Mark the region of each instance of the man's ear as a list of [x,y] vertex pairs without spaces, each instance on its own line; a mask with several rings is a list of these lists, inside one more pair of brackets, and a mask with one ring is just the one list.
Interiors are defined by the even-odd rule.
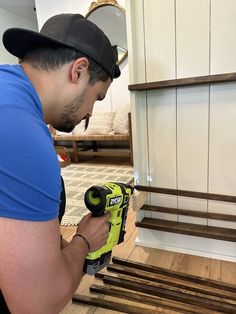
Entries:
[[88,59],[86,57],[83,57],[76,59],[73,64],[71,70],[71,78],[72,82],[77,83],[78,81],[78,80],[82,74],[88,71],[89,63]]

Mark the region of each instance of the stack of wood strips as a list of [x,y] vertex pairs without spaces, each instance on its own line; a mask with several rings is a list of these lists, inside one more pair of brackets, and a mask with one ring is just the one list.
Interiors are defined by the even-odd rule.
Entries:
[[[236,285],[221,282],[170,270],[163,268],[152,266],[115,257],[112,258],[113,264],[107,265],[107,271],[97,273],[96,277],[103,280],[103,284],[100,285],[92,284],[89,291],[99,294],[98,297],[76,296],[73,298],[73,302],[79,304],[86,304],[92,306],[105,308],[124,313],[146,313],[166,313],[167,308],[169,313],[177,313],[194,314],[198,313],[205,314],[228,313],[236,314]],[[105,296],[112,296],[113,300],[103,297]],[[130,303],[124,300],[134,301],[135,305]]]

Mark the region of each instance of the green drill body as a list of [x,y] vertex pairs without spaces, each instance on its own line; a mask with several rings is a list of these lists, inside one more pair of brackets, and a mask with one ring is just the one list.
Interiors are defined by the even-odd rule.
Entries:
[[108,182],[101,186],[93,186],[86,191],[84,200],[87,207],[92,213],[93,216],[100,216],[104,215],[108,210],[111,214],[110,223],[110,227],[109,236],[106,244],[97,251],[91,252],[87,255],[84,266],[84,272],[93,275],[98,271],[104,267],[109,264],[111,258],[112,248],[116,245],[124,241],[126,219],[128,210],[130,197],[133,192],[133,188],[127,184],[116,182]]

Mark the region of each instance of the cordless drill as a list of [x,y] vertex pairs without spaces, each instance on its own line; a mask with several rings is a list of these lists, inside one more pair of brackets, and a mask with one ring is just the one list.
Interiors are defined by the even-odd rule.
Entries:
[[93,186],[88,189],[85,193],[84,199],[86,207],[92,212],[92,215],[97,217],[103,215],[107,212],[111,212],[111,217],[109,221],[110,225],[110,229],[108,239],[106,244],[98,250],[93,252],[88,253],[84,265],[84,272],[88,274],[93,275],[104,267],[109,264],[111,257],[112,252],[112,248],[116,245],[123,242],[125,233],[125,227],[130,198],[133,192],[133,188],[127,184],[116,182],[108,182],[101,186]]

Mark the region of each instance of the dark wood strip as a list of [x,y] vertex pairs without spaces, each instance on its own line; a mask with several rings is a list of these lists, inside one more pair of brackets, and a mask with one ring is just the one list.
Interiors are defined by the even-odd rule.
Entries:
[[201,277],[196,276],[175,271],[163,268],[133,261],[120,258],[114,256],[113,258],[112,256],[112,262],[116,264],[123,265],[128,267],[132,267],[132,268],[141,270],[155,274],[160,274],[165,276],[169,276],[173,278],[178,278],[183,280],[208,286],[209,287],[213,287],[219,289],[230,291],[234,293],[236,293],[236,285],[234,285],[224,282],[222,282]]
[[197,198],[220,201],[231,202],[236,203],[236,196],[217,194],[202,192],[191,191],[185,190],[173,189],[147,186],[139,185],[135,185],[134,188],[140,191],[143,191],[157,193],[175,195],[188,197]]
[[144,210],[156,212],[161,212],[170,214],[174,214],[186,216],[196,217],[210,219],[227,221],[236,222],[236,215],[232,215],[224,214],[209,212],[205,212],[193,210],[174,208],[164,207],[160,206],[146,205],[146,204],[141,207],[141,210]]
[[113,156],[122,157],[130,157],[130,153],[129,150],[125,151],[119,151],[118,149],[110,150],[112,149],[107,150],[109,149],[101,151],[81,151],[77,153],[81,156],[98,156],[115,157]]
[[[146,287],[149,289],[153,288],[154,290],[157,289],[157,291],[161,290],[175,294],[180,294],[180,295],[190,299],[192,298],[196,299],[203,300],[204,304],[209,301],[219,305],[220,304],[223,306],[231,308],[231,307],[236,310],[236,305],[235,301],[227,299],[222,298],[222,296],[218,297],[205,293],[201,293],[187,289],[186,289],[179,287],[169,285],[156,282],[153,282],[142,279],[136,277],[136,278],[125,275],[120,274],[117,276],[112,276],[104,273],[103,280],[105,283],[104,278],[108,278],[112,280],[114,279],[112,278],[117,278],[122,281],[128,282],[127,281],[134,283],[139,284]],[[179,301],[182,302],[184,301]]]
[[211,75],[192,77],[178,79],[174,79],[161,81],[142,83],[129,85],[128,87],[130,91],[140,91],[158,89],[168,88],[175,87],[181,87],[199,85],[217,83],[231,82],[236,81],[236,73],[234,72],[232,73],[231,73]]
[[97,272],[96,274],[95,272],[95,277],[99,279],[103,279],[106,274],[101,272]]
[[76,304],[83,305],[81,304],[87,305],[109,309],[120,312],[135,314],[155,314],[158,313],[154,310],[142,307],[134,306],[135,305],[124,304],[117,302],[113,302],[115,301],[101,299],[85,296],[79,295],[77,295],[72,298],[72,302]]
[[224,228],[202,225],[194,224],[165,220],[161,219],[157,219],[145,217],[140,222],[136,222],[136,227],[162,231],[173,233],[176,233],[190,235],[200,237],[215,239],[233,242],[236,242],[236,229]]
[[161,288],[137,282],[137,280],[130,280],[113,277],[105,275],[103,279],[104,283],[111,285],[113,285],[132,290],[132,291],[136,291],[168,299],[188,304],[194,305],[213,310],[225,313],[236,314],[236,306],[234,305],[219,302],[219,301],[202,298],[198,296],[190,295],[180,292],[173,291],[169,289]]
[[236,294],[228,291],[211,287],[207,287],[206,285],[202,285],[176,278],[173,278],[169,276],[165,276],[148,272],[117,264],[111,264],[107,266],[107,270],[112,272],[146,280],[150,283],[150,282],[154,282],[172,286],[187,290],[194,291],[199,293],[211,295],[220,298],[228,299],[233,301],[232,304],[236,304]]
[[167,300],[163,299],[159,297],[155,297],[147,295],[142,294],[128,290],[116,289],[109,286],[109,287],[97,285],[93,285],[89,288],[91,292],[96,293],[103,294],[119,298],[134,301],[145,304],[156,306],[159,308],[165,308],[176,311],[179,313],[197,314],[201,313],[202,314],[216,314],[220,312],[218,312],[212,311],[208,309],[207,310],[203,308],[197,306],[191,305],[187,305],[179,302]]

